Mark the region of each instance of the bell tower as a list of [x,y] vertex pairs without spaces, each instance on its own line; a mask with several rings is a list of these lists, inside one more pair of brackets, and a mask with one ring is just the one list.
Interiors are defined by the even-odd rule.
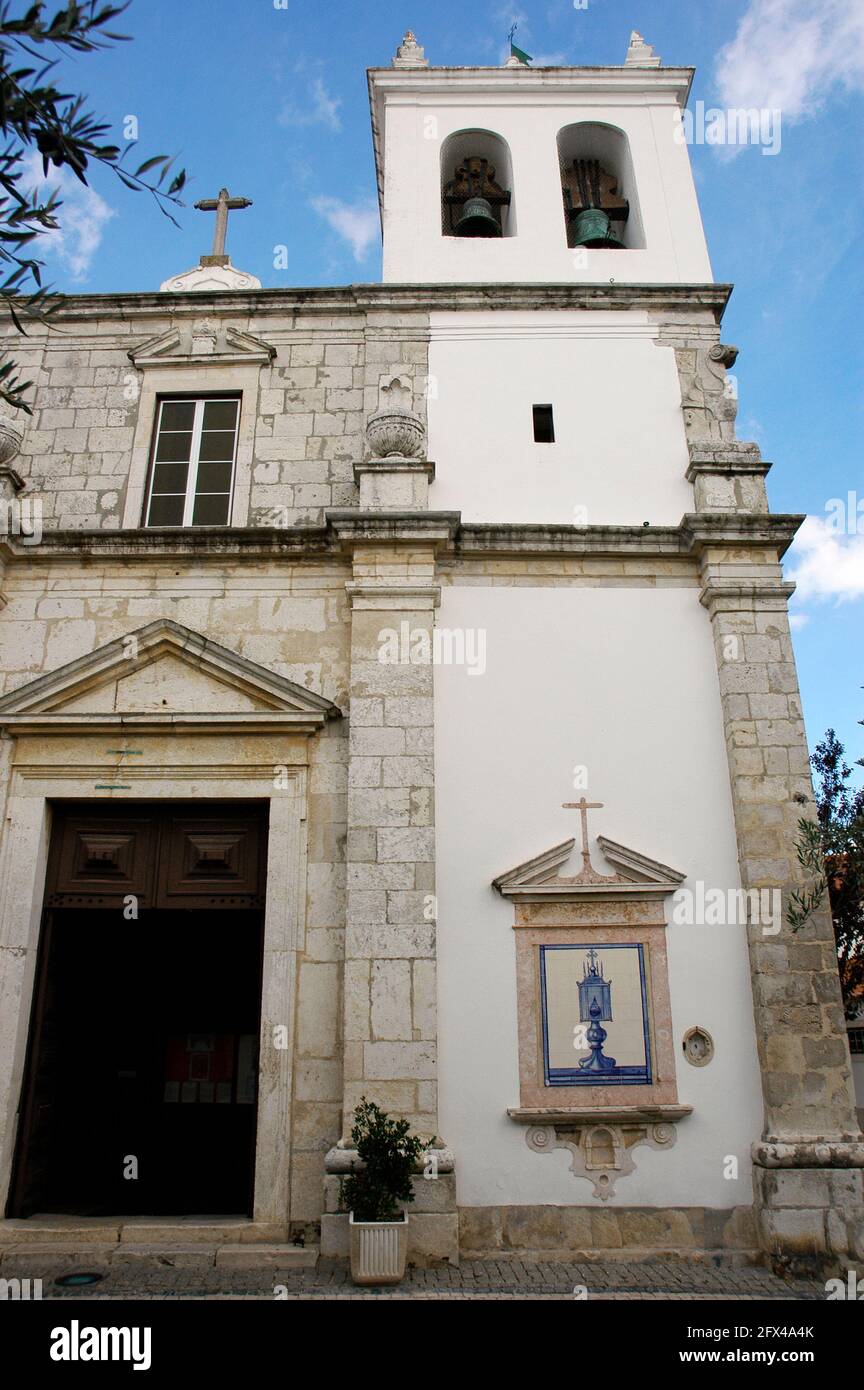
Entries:
[[528,282],[705,283],[712,278],[681,117],[693,78],[693,68],[663,67],[648,45],[632,43],[622,66],[530,68],[514,58],[502,67],[432,67],[409,34],[389,67],[368,71],[384,250],[383,280],[390,283]]

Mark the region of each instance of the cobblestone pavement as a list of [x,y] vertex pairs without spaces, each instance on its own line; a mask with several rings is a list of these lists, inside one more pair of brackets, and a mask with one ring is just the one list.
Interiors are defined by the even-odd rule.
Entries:
[[[413,1299],[574,1299],[574,1290],[585,1287],[588,1299],[697,1301],[704,1300],[825,1300],[825,1284],[813,1281],[785,1282],[762,1268],[722,1268],[671,1261],[630,1264],[570,1264],[533,1261],[481,1259],[462,1262],[461,1268],[410,1269],[402,1285],[395,1289],[359,1289],[352,1286],[345,1262],[320,1260],[317,1269],[294,1269],[281,1273],[275,1267],[253,1270],[112,1267],[97,1285],[61,1289],[52,1282],[57,1275],[70,1269],[44,1271],[42,1299],[112,1300],[143,1299],[275,1299],[278,1285],[289,1300],[358,1298]],[[3,1267],[3,1278],[13,1278],[16,1272],[10,1260]],[[32,1266],[24,1276],[35,1277]],[[86,1258],[78,1268],[87,1269]]]

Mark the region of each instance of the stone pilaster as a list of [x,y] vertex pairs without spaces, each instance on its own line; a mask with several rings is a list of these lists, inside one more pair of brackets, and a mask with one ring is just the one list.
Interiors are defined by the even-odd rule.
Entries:
[[425,547],[361,546],[355,553],[353,582],[349,585],[352,613],[349,762],[345,1011],[345,1134],[361,1094],[409,1118],[417,1128],[434,1137],[437,1125],[435,962],[433,699],[432,633],[438,592],[434,580],[434,552]]
[[433,514],[363,513],[353,520],[343,513],[346,540],[353,546],[353,577],[347,586],[352,609],[344,1013],[344,1110],[342,1143],[328,1155],[327,1213],[322,1221],[322,1251],[341,1254],[346,1239],[345,1216],[338,1216],[338,1174],[345,1172],[354,1109],[363,1095],[389,1112],[409,1119],[414,1129],[433,1141],[430,1181],[417,1178],[417,1201],[410,1209],[409,1247],[413,1258],[458,1258],[453,1161],[438,1137],[436,935],[434,788],[433,629],[439,594],[435,576],[435,544],[450,533]]
[[780,894],[778,916],[748,922],[748,933],[756,1038],[762,1078],[764,1121],[763,1139],[753,1146],[755,1216],[761,1247],[772,1257],[799,1263],[835,1263],[864,1258],[864,1144],[858,1127],[832,925],[825,909],[795,933],[785,922],[790,895],[802,880],[795,848],[800,817],[813,809],[813,790],[787,607],[794,586],[783,582],[780,560],[801,518],[770,516],[764,480],[768,470],[756,445],[736,439],[737,387],[725,370],[735,364],[737,349],[716,342],[720,332],[678,325],[664,329],[663,339],[675,347],[696,514],[683,519],[701,563],[701,600],[711,617],[718,668],[742,888]]
[[755,1195],[761,1242],[769,1254],[797,1258],[861,1258],[864,1253],[864,1148],[858,1131],[831,920],[824,910],[796,933],[784,921],[790,893],[801,881],[795,850],[802,807],[796,796],[812,797],[808,756],[787,613],[788,585],[783,583],[776,556],[707,546],[702,556],[702,600],[711,616],[719,674],[742,887],[780,890],[780,922],[751,922],[748,931],[757,1044],[762,1073],[765,1125],[763,1139],[753,1149]]

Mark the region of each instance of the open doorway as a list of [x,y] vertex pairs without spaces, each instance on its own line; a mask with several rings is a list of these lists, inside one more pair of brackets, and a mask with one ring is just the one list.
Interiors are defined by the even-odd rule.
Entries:
[[[102,820],[92,812],[58,817],[52,842],[48,903],[44,919],[9,1214],[60,1213],[81,1215],[251,1215],[254,1179],[264,906],[256,904],[263,821],[255,812],[150,807]],[[131,882],[110,882],[114,872],[136,881],[138,892],[124,892]],[[86,894],[98,900],[86,905],[75,899]],[[100,890],[93,890],[93,875],[102,877]]]

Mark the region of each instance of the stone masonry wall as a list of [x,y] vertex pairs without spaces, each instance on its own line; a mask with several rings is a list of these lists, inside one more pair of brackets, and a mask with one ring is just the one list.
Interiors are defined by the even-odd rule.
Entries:
[[[25,439],[15,466],[32,494],[40,498],[44,528],[121,528],[133,445],[139,423],[140,387],[148,369],[135,369],[127,354],[145,341],[177,327],[188,329],[206,314],[208,322],[255,335],[277,350],[271,363],[258,367],[250,505],[240,524],[283,527],[323,522],[323,508],[358,505],[353,463],[363,458],[365,417],[378,408],[381,381],[395,374],[413,379],[414,409],[424,410],[427,316],[418,314],[347,312],[304,314],[278,304],[253,314],[164,299],[158,308],[120,316],[108,296],[104,311],[84,314],[72,307],[56,319],[63,335],[33,331],[25,344],[16,337],[13,351],[26,376],[34,378],[32,418],[17,417],[25,426]],[[194,386],[180,365],[172,391],[232,389],[218,361],[203,364],[196,358]],[[144,422],[146,438],[151,439],[156,418]]]
[[[161,617],[173,619],[347,708],[350,617],[344,585],[349,569],[338,560],[300,565],[289,562],[205,560],[197,563],[118,558],[81,564],[73,559],[48,562],[36,555],[8,569],[4,586],[7,604],[0,614],[0,685],[5,692]],[[342,1108],[342,961],[344,952],[346,799],[348,751],[347,720],[336,720],[308,742],[310,761],[308,801],[307,888],[305,936],[299,944],[292,1141],[292,1220],[301,1225],[318,1221],[323,1204],[324,1154],[340,1137]]]

